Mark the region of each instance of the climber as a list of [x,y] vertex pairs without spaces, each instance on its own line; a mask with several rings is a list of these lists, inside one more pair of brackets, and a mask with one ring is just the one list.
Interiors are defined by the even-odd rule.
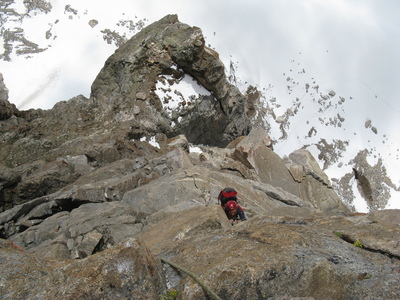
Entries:
[[228,187],[226,188],[224,188],[220,193],[218,197],[218,203],[220,202],[222,207],[224,208],[225,204],[230,200],[233,200],[237,202],[237,193],[235,189]]
[[237,202],[233,200],[230,200],[225,204],[224,209],[226,215],[232,225],[236,225],[235,224],[246,220],[246,217],[244,211],[237,203]]

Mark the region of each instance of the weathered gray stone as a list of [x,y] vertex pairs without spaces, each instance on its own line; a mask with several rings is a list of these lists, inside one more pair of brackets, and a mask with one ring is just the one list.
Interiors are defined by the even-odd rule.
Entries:
[[171,138],[166,141],[168,149],[172,150],[173,149],[180,148],[184,150],[188,153],[190,152],[189,149],[189,144],[185,136],[183,135],[179,135],[179,136]]
[[297,164],[303,166],[305,173],[305,175],[309,175],[321,182],[325,185],[329,187],[331,187],[331,185],[330,181],[328,177],[320,168],[316,160],[315,159],[309,151],[304,149],[298,149],[300,150],[296,150],[289,155],[289,157],[292,162]]
[[[249,119],[246,114],[245,98],[236,87],[232,86],[226,79],[223,63],[219,59],[216,52],[206,47],[204,38],[199,28],[180,23],[176,15],[169,15],[148,26],[121,47],[110,57],[92,85],[91,98],[102,113],[98,115],[101,120],[112,123],[118,122],[120,127],[131,127],[136,135],[154,135],[160,132],[164,133],[171,137],[183,133],[191,143],[224,146],[239,135],[248,134],[250,127]],[[176,66],[195,78],[216,97],[200,97],[195,106],[183,110],[179,115],[180,122],[177,122],[178,115],[171,120],[162,112],[162,101],[153,91],[159,76],[172,74],[179,76]],[[121,118],[115,118],[115,107],[125,115]],[[135,117],[139,108],[141,112],[141,118]],[[171,126],[171,121],[178,124],[175,127]],[[147,122],[145,126],[141,119]],[[147,74],[145,79],[143,74]]]
[[23,176],[22,180],[14,190],[15,195],[13,201],[14,205],[22,203],[30,199],[38,198],[39,197],[50,194],[64,187],[78,178],[79,174],[75,172],[74,167],[63,160],[58,160],[47,163],[44,162],[40,163],[35,162],[35,165],[24,165],[28,168],[24,170],[21,168],[15,168],[15,170],[19,170]]
[[21,175],[13,170],[5,166],[0,166],[0,212],[4,211],[6,209],[10,208],[13,204],[13,200],[6,189],[17,185],[21,180]]
[[82,176],[73,184],[45,197],[41,197],[30,201],[26,204],[7,211],[0,215],[1,225],[10,222],[10,225],[2,225],[2,237],[8,237],[33,225],[31,220],[36,220],[35,224],[59,211],[69,211],[85,203],[94,203],[112,201],[121,201],[125,193],[138,187],[144,185],[161,176],[168,174],[176,169],[187,168],[193,166],[186,152],[179,148],[163,155],[155,158],[149,161],[145,161],[124,159],[110,164],[106,167],[97,170]]
[[84,175],[94,170],[93,166],[90,165],[87,156],[82,154],[83,155],[72,156],[68,155],[64,158],[60,158],[59,160],[63,160],[72,167],[74,172],[80,175]]
[[[287,165],[270,147],[271,141],[266,131],[261,128],[257,128],[250,133],[248,137],[239,138],[237,142],[233,142],[229,145],[233,150],[231,157],[239,161],[245,166],[256,173],[258,181],[262,182],[281,189],[296,197],[296,198],[309,203],[315,208],[331,213],[349,213],[349,211],[341,202],[336,193],[332,190],[329,179],[325,173],[320,169],[316,161],[308,150],[296,150],[291,156],[296,164]],[[285,197],[286,201],[289,198]],[[296,200],[295,202],[300,203]]]
[[4,166],[3,165],[0,169],[0,189],[2,189],[11,185],[13,185],[17,183],[21,180],[21,178],[20,174],[16,172],[11,169]]
[[179,210],[183,210],[189,207],[196,206],[205,206],[204,192],[207,190],[203,190],[199,185],[201,180],[203,183],[206,179],[202,178],[201,169],[199,173],[195,172],[195,170],[185,169],[185,171],[176,172],[172,173],[168,176],[164,176],[154,181],[152,185],[144,185],[126,193],[121,201],[128,203],[131,206],[138,212],[147,214],[151,214],[169,207],[172,211]]
[[287,163],[286,166],[287,166],[290,173],[295,181],[301,183],[305,177],[306,176],[306,172],[304,166],[299,164],[297,164]]
[[298,197],[283,190],[282,188],[273,186],[265,183],[255,182],[251,183],[254,188],[254,189],[259,190],[265,193],[268,197],[286,204],[291,206],[304,207],[302,206],[309,207],[311,206],[308,202],[304,201]]
[[[288,216],[275,217],[261,214],[224,232],[220,227],[215,225],[213,207],[207,208],[195,208],[164,217],[162,227],[155,224],[147,228],[141,235],[155,255],[164,256],[196,274],[215,292],[223,299],[247,299],[268,298],[287,299],[307,297],[314,299],[358,299],[367,296],[376,299],[395,299],[400,290],[397,283],[398,279],[399,257],[393,258],[388,257],[386,252],[381,253],[357,247],[335,235],[334,231],[343,226],[350,230],[364,230],[365,225],[356,226],[358,217],[339,217],[329,218],[311,213]],[[192,299],[201,298],[204,292],[185,276],[177,275],[175,286],[183,298]],[[398,234],[378,225],[374,236],[379,240],[381,235],[389,235],[396,241]],[[299,209],[289,208],[295,213]],[[398,211],[392,215],[400,216]],[[196,218],[200,214],[203,218]]]
[[[140,223],[145,216],[144,214],[138,214],[134,208],[120,202],[113,202],[111,203],[92,203],[82,205],[71,212],[65,211],[55,214],[30,227],[26,230],[22,230],[20,222],[16,224],[22,232],[18,235],[14,235],[10,238],[14,243],[32,253],[42,254],[47,257],[72,258],[82,258],[110,247],[128,237],[136,235],[144,226]],[[66,247],[62,257],[58,256],[56,252],[52,253],[52,249],[59,249],[59,243]]]
[[86,234],[84,236],[81,242],[77,245],[77,249],[80,257],[84,258],[93,254],[96,247],[99,243],[103,237],[104,236],[100,233],[94,231]]
[[18,109],[16,108],[14,104],[11,104],[8,100],[8,90],[4,83],[4,79],[2,73],[0,73],[0,121],[9,119],[12,116],[19,113]]
[[[168,257],[194,272],[224,299],[327,299],[361,299],[366,295],[372,299],[392,299],[400,293],[398,283],[399,257],[399,210],[379,211],[366,215],[351,215],[331,188],[330,181],[308,151],[298,150],[283,160],[273,151],[271,139],[265,129],[258,127],[247,134],[250,128],[249,117],[254,117],[259,94],[250,88],[245,96],[227,82],[223,66],[216,52],[206,46],[200,29],[179,22],[176,16],[168,16],[146,28],[118,50],[109,58],[93,84],[90,99],[80,96],[57,104],[50,110],[9,111],[9,117],[0,120],[1,149],[0,160],[5,167],[0,170],[0,202],[8,205],[0,215],[0,237],[9,239],[0,241],[0,298],[15,299],[59,298],[128,299],[158,299],[167,287],[176,287],[182,299],[205,299],[204,291],[185,275],[165,265],[163,270],[158,256]],[[167,112],[155,92],[157,80],[179,81],[188,73],[213,94],[186,100],[180,111]],[[225,187],[234,187],[238,192],[238,201],[249,220],[231,226],[217,200],[218,193]],[[202,153],[189,152],[189,142],[197,144]]]
[[282,159],[270,149],[270,139],[266,131],[259,129],[247,137],[240,139],[239,143],[236,146],[232,155],[232,158],[240,161],[249,168],[255,170],[259,177],[261,182],[270,184],[276,187],[280,187],[289,192],[300,197],[301,198],[299,187],[293,180]]
[[128,239],[112,249],[107,250],[98,255],[93,255],[81,260],[47,260],[42,257],[36,257],[14,248],[6,241],[0,239],[0,254],[2,265],[0,272],[0,298],[5,299],[56,299],[60,298],[67,299],[79,298],[106,299],[158,299],[159,295],[165,293],[166,285],[160,261],[155,259],[143,243],[134,239]]

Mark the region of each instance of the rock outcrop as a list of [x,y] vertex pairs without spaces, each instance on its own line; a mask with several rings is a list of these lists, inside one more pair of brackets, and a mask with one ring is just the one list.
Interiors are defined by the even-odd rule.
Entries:
[[5,120],[9,118],[14,115],[18,114],[18,111],[16,107],[12,104],[8,102],[8,90],[4,83],[4,79],[2,74],[0,72],[0,120]]
[[[400,265],[398,210],[378,211],[368,215],[353,215],[333,190],[329,179],[308,151],[296,150],[284,160],[274,153],[268,133],[262,128],[251,128],[249,118],[254,109],[254,91],[244,96],[226,80],[224,68],[215,51],[206,47],[200,29],[179,22],[176,16],[170,15],[147,27],[118,49],[106,62],[93,84],[90,99],[80,96],[57,104],[50,110],[19,111],[8,102],[5,85],[0,86],[0,104],[7,108],[0,119],[0,239],[0,298],[27,299],[47,298],[52,299],[156,299],[167,295],[170,288],[175,288],[183,299],[207,299],[205,292],[190,277],[161,262],[162,257],[175,262],[192,271],[223,299],[353,299],[395,299],[400,293],[398,285]],[[164,80],[173,83],[190,74],[211,94],[189,99],[172,112],[156,92],[157,81]],[[220,190],[227,186],[237,189],[240,203],[249,219],[232,227],[216,199]]]
[[[140,236],[146,239],[146,243],[154,255],[164,257],[181,265],[198,275],[223,299],[397,299],[400,289],[397,283],[399,278],[399,259],[398,234],[392,231],[400,229],[396,220],[400,215],[399,211],[379,211],[369,216],[335,217],[318,216],[308,210],[290,207],[282,207],[263,214],[259,214],[227,231],[218,225],[218,218],[212,208],[201,208],[202,218],[195,218],[199,212],[197,208],[171,215],[163,219],[162,226],[158,223],[148,227]],[[184,276],[173,269],[167,269],[167,280],[182,293],[182,299],[205,299],[203,290],[188,276]],[[390,220],[385,225],[385,219]],[[176,223],[177,218],[181,223]]]
[[165,289],[165,279],[161,262],[152,255],[142,242],[132,238],[125,241],[119,245],[101,253],[101,255],[94,255],[86,259],[69,261],[51,260],[45,261],[22,251],[4,240],[0,240],[0,255],[2,262],[0,294],[3,299],[118,299],[158,299]]
[[[117,50],[107,61],[92,85],[91,97],[99,111],[98,120],[109,123],[113,127],[117,126],[129,128],[132,136],[140,137],[145,134],[152,135],[161,132],[171,137],[181,133],[185,134],[189,141],[196,144],[203,144],[219,146],[225,146],[238,135],[244,135],[248,133],[250,128],[250,122],[245,112],[245,99],[238,89],[227,81],[223,64],[215,51],[205,46],[205,41],[200,29],[180,23],[176,15],[170,15],[145,28]],[[186,73],[190,75],[212,94],[208,96],[202,96],[192,101],[182,101],[179,108],[173,116],[169,117],[163,107],[163,102],[168,103],[168,98],[160,99],[155,92],[157,81],[180,81]]]

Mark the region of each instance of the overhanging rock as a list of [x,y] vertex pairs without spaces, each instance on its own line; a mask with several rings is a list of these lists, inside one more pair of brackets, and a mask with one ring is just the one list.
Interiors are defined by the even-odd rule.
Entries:
[[[250,129],[250,122],[246,114],[246,100],[236,87],[229,83],[226,78],[224,66],[215,51],[205,46],[205,41],[200,28],[191,26],[181,23],[176,15],[169,15],[146,27],[122,46],[108,59],[92,85],[91,92],[91,99],[97,107],[97,119],[110,124],[117,124],[121,127],[131,130],[133,136],[139,137],[148,135],[152,136],[161,132],[170,137],[183,133],[191,143],[219,146],[225,146],[236,137],[247,134]],[[208,91],[208,95],[197,95],[189,99],[182,98],[172,112],[167,107],[171,97],[160,97],[157,93],[157,84],[162,80],[166,85],[162,88],[164,92],[174,90],[173,83],[179,83],[188,74],[192,77],[204,88]]]

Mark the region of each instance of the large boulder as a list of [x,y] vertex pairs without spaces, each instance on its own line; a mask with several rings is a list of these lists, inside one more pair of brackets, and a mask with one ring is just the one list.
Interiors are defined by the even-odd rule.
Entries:
[[280,158],[272,149],[271,140],[267,132],[261,128],[256,128],[250,132],[248,136],[241,138],[229,145],[233,149],[231,157],[239,161],[257,174],[258,180],[263,183],[285,191],[300,199],[307,202],[315,208],[326,213],[336,214],[340,212],[346,214],[350,212],[348,208],[342,203],[333,189],[328,177],[320,168],[317,162],[309,151],[302,149],[294,151],[286,160]]

